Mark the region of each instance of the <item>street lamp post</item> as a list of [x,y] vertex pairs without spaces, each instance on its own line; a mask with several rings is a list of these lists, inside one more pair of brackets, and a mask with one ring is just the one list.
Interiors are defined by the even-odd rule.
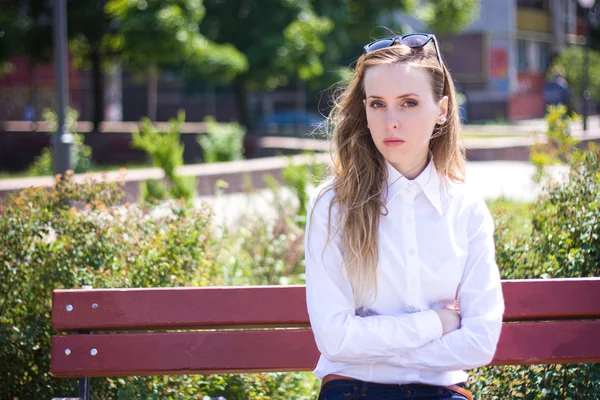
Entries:
[[586,38],[584,50],[584,77],[583,90],[584,88],[583,97],[583,129],[584,133],[587,133],[587,128],[588,106],[590,97],[589,84],[589,57],[590,35],[590,10],[595,4],[595,0],[578,0],[579,5],[585,10],[585,38]]
[[66,116],[68,105],[68,78],[67,55],[67,39],[66,0],[53,0],[53,33],[54,63],[56,87],[57,105],[57,115],[58,123],[57,130],[52,139],[53,151],[53,169],[55,174],[64,174],[68,170],[72,170],[72,146],[74,142],[74,138],[73,134],[69,132],[66,122]]

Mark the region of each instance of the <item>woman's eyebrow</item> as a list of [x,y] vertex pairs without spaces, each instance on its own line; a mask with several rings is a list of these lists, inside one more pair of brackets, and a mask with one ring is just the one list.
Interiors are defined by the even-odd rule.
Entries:
[[[408,93],[406,94],[397,96],[396,98],[401,98],[413,96],[414,97],[421,97],[417,94],[413,93]],[[366,97],[368,98],[383,99],[383,97],[374,95],[373,95]]]

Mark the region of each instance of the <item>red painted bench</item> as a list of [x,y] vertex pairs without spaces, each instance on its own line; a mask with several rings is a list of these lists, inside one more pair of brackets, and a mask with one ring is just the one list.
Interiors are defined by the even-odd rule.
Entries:
[[[263,286],[255,287],[54,290],[52,305],[52,325],[59,334],[52,338],[51,374],[57,377],[80,377],[80,398],[88,399],[90,377],[148,375],[202,374],[284,371],[311,371],[319,356],[310,328],[305,302],[305,286]],[[600,362],[600,278],[525,280],[502,281],[506,309],[500,342],[492,365],[515,365],[589,363]],[[142,332],[161,330],[192,330],[196,331],[180,332]]]

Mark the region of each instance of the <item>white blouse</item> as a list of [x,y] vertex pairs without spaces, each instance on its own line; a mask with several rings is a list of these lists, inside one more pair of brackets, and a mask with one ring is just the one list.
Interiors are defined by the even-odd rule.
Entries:
[[[389,213],[380,219],[377,276],[378,288],[376,300],[367,310],[354,310],[352,288],[343,268],[339,233],[326,246],[328,214],[333,191],[329,191],[314,205],[318,195],[331,182],[324,182],[314,192],[308,205],[305,244],[307,305],[315,341],[322,355],[314,372],[320,380],[328,374],[338,374],[357,379],[378,383],[450,385],[466,381],[468,376],[463,370],[486,365],[492,360],[500,334],[504,309],[499,272],[495,261],[494,230],[493,220],[484,201],[467,189],[467,185],[452,182],[438,173],[432,160],[420,175],[412,181],[405,178],[386,161],[388,173],[387,190],[383,194]],[[434,310],[453,304],[457,297],[461,312],[461,328],[443,336],[441,322]],[[331,234],[336,234],[338,205],[332,207]]]

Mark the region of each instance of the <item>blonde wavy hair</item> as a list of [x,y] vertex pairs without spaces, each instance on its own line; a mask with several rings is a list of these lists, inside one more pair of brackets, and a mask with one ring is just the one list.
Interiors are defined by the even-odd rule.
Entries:
[[363,54],[358,60],[350,80],[339,89],[327,122],[327,135],[331,142],[332,164],[326,179],[332,182],[318,195],[315,205],[328,190],[334,190],[334,195],[329,207],[327,246],[331,240],[331,220],[332,208],[337,204],[339,208],[337,233],[341,234],[342,255],[348,278],[353,288],[355,308],[367,308],[377,296],[378,233],[380,215],[387,215],[388,210],[381,197],[386,187],[387,171],[383,155],[378,151],[367,128],[366,110],[363,102],[365,98],[364,77],[367,69],[376,65],[406,63],[423,68],[430,73],[434,100],[438,101],[448,95],[448,111],[446,123],[435,126],[429,146],[436,169],[447,179],[459,182],[464,182],[465,151],[459,136],[461,127],[458,112],[454,85],[447,67],[441,68],[433,45],[430,43],[416,50],[403,45],[395,45]]

